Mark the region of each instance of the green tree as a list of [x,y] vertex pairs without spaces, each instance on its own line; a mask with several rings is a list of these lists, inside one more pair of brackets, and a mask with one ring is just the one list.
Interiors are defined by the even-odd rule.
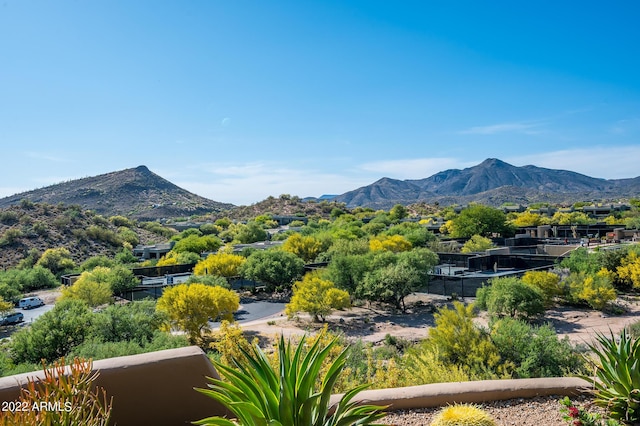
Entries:
[[251,254],[241,268],[241,273],[245,278],[262,282],[266,285],[268,291],[273,291],[279,287],[289,288],[295,280],[302,276],[304,269],[304,262],[299,258],[293,254],[285,251],[274,249],[258,251]]
[[322,279],[318,273],[307,273],[302,280],[294,283],[293,288],[293,295],[289,304],[286,305],[285,313],[290,317],[299,312],[306,312],[313,316],[314,321],[321,321],[335,309],[343,309],[350,306],[350,300],[349,295],[346,291],[335,288],[335,284],[330,281]]
[[407,217],[408,215],[408,211],[406,207],[400,204],[395,204],[391,209],[389,213],[389,217],[393,222],[397,222]]
[[375,253],[368,264],[369,270],[364,273],[363,280],[357,287],[356,294],[368,300],[390,302],[397,308],[405,311],[406,307],[404,301],[405,297],[425,285],[429,279],[429,274],[438,261],[437,255],[428,249],[422,248],[396,254],[388,252],[381,252]]
[[335,284],[339,288],[347,291],[351,294],[355,294],[358,286],[364,278],[364,276],[369,269],[369,265],[371,261],[371,256],[363,254],[337,254],[332,257],[331,261],[324,272],[324,277]]
[[186,252],[194,253],[199,255],[204,252],[216,252],[222,245],[221,240],[215,236],[211,235],[200,236],[196,235],[190,235],[185,238],[180,239],[175,245],[172,250],[177,253]]
[[130,269],[120,265],[110,268],[108,280],[112,291],[116,295],[125,293],[127,291],[131,290],[140,284],[140,280],[136,277]]
[[508,226],[506,222],[506,216],[501,210],[486,206],[477,204],[473,204],[461,211],[459,215],[452,219],[450,233],[453,238],[469,238],[474,235],[489,236],[495,233],[505,236],[509,236],[513,234],[513,229]]
[[170,324],[186,332],[192,344],[202,343],[202,333],[210,330],[209,319],[215,320],[220,319],[232,321],[234,312],[239,309],[239,296],[234,292],[224,288],[195,283],[196,284],[182,284],[171,287],[165,289],[162,296],[157,301],[156,309],[168,316]]
[[52,362],[68,354],[70,350],[84,341],[90,329],[92,321],[92,314],[87,305],[79,300],[60,300],[53,309],[47,312],[34,321],[29,328],[24,328],[13,334],[10,345],[11,357],[15,363],[27,362],[38,363],[43,359],[48,362]]
[[239,243],[244,244],[248,244],[261,241],[265,241],[267,238],[267,233],[260,224],[254,221],[250,221],[245,225],[239,223],[236,233],[235,238]]
[[513,277],[505,277],[501,278],[494,278],[489,281],[490,286],[484,286],[477,291],[477,303],[479,308],[486,308],[491,315],[501,317],[506,315],[515,318],[529,319],[541,315],[544,311],[544,297],[541,291],[537,288],[526,284],[520,279]]
[[478,235],[474,235],[461,247],[461,252],[464,253],[482,252],[495,247],[491,239]]

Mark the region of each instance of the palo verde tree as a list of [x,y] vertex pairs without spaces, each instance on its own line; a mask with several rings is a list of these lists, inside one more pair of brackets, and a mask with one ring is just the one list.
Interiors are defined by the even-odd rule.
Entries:
[[286,305],[286,312],[288,316],[292,316],[298,312],[306,312],[312,315],[314,321],[324,321],[325,316],[329,314],[335,309],[343,309],[350,306],[350,300],[349,293],[343,290],[337,289],[334,284],[330,281],[322,279],[318,272],[306,273],[302,281],[295,282],[293,286],[293,295],[289,304]]
[[202,260],[197,263],[194,269],[194,275],[215,275],[227,278],[238,276],[240,273],[240,269],[247,259],[242,256],[227,252],[219,252],[217,253],[208,255],[207,258]]
[[209,324],[209,319],[215,320],[219,319],[233,321],[233,314],[239,307],[239,296],[233,291],[220,287],[196,283],[192,284],[181,284],[165,289],[162,296],[158,299],[156,307],[158,311],[166,313],[172,326],[176,327],[186,332],[192,344],[202,343],[202,334],[210,329]]

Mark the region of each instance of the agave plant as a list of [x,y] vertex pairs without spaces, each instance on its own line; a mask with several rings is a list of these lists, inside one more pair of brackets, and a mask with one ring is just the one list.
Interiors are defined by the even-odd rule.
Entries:
[[359,404],[353,401],[354,396],[367,387],[367,383],[356,387],[345,393],[338,403],[330,406],[330,398],[334,385],[345,366],[348,348],[342,351],[332,363],[322,378],[321,371],[323,364],[331,349],[337,342],[337,337],[324,347],[320,345],[321,338],[317,340],[303,356],[304,337],[294,350],[289,342],[281,334],[278,347],[279,357],[279,371],[275,371],[264,352],[255,344],[250,351],[242,350],[246,360],[233,359],[234,367],[215,362],[215,366],[226,381],[209,378],[209,389],[195,389],[200,392],[220,402],[235,416],[235,420],[218,417],[209,417],[193,423],[197,425],[242,426],[332,426],[371,425],[385,415],[381,410],[387,407]]
[[595,396],[594,403],[607,409],[609,417],[620,421],[625,424],[640,424],[640,339],[633,339],[624,328],[619,337],[614,336],[612,331],[610,338],[598,332],[596,339],[599,345],[589,345],[590,349],[594,352],[600,363],[592,362],[595,369],[595,378],[582,377],[593,382],[595,389]]

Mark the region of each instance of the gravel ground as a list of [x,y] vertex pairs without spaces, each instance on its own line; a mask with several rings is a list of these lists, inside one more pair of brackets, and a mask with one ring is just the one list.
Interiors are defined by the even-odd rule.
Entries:
[[[563,420],[560,411],[561,406],[559,400],[563,397],[557,396],[539,397],[531,399],[516,399],[483,403],[477,405],[492,416],[498,426],[510,426],[514,425],[523,426],[566,426],[570,424]],[[381,422],[386,425],[401,426],[419,425],[424,426],[428,425],[439,410],[439,408],[426,408],[404,411],[391,412]],[[578,406],[583,406],[588,402],[588,398],[584,396],[579,396],[571,399]]]

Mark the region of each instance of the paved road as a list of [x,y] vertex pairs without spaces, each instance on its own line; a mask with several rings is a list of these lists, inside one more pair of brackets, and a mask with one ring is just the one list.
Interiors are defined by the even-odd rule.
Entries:
[[[284,310],[286,304],[281,302],[259,301],[251,299],[242,299],[240,303],[240,309],[233,315],[238,323],[243,323],[267,317],[275,314]],[[211,326],[215,328],[219,326],[220,322],[211,322]]]
[[24,317],[24,321],[18,324],[6,326],[0,326],[0,338],[10,337],[11,334],[18,330],[22,327],[31,323],[37,318],[54,307],[54,304],[48,304],[39,307],[27,310],[23,309],[15,308],[15,311],[23,313]]
[[23,313],[24,317],[24,323],[28,324],[40,316],[53,308],[55,306],[52,304],[46,304],[37,308],[29,309],[29,310],[16,308],[16,311]]

